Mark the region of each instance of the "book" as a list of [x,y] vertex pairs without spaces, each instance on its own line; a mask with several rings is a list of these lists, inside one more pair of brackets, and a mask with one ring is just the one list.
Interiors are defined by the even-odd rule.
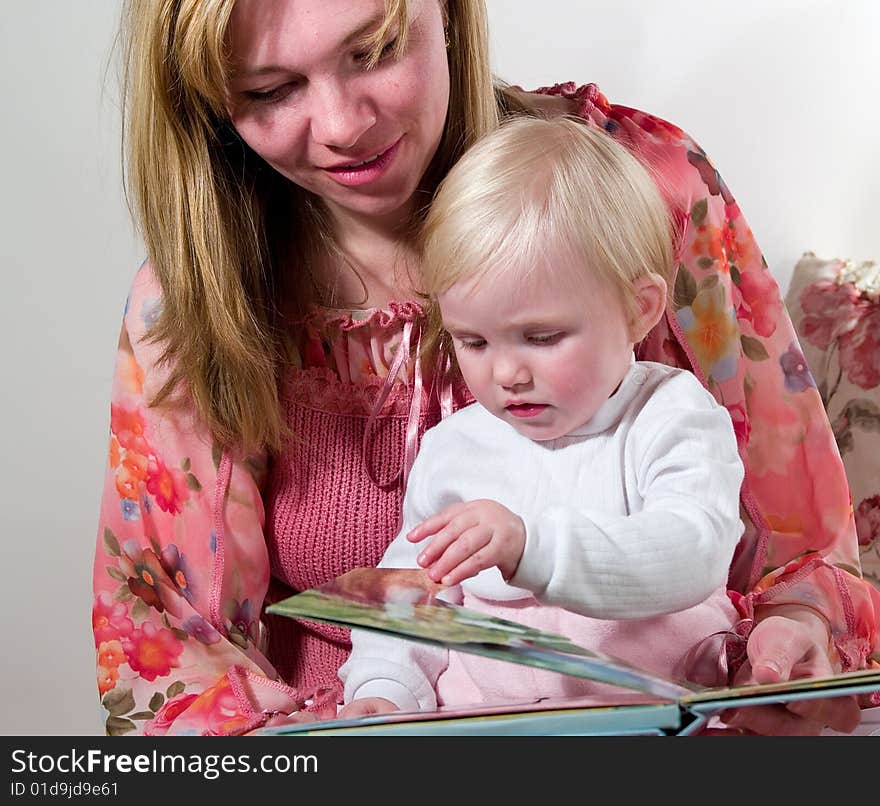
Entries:
[[667,679],[645,671],[630,662],[582,647],[562,636],[484,614],[446,601],[443,588],[430,580],[422,570],[357,568],[323,585],[297,594],[267,607],[267,613],[377,632],[470,653],[567,674],[616,687],[611,693],[569,699],[520,701],[440,708],[427,712],[398,712],[358,718],[296,723],[265,730],[272,733],[365,733],[389,735],[423,734],[594,735],[611,734],[688,735],[701,731],[714,716],[729,708],[880,691],[880,669],[869,669],[818,678],[801,678],[778,683],[708,689],[687,681]]

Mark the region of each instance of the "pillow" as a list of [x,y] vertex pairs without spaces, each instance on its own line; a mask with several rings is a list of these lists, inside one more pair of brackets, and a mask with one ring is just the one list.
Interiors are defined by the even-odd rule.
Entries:
[[785,302],[799,338],[804,357],[816,383],[830,420],[845,467],[853,501],[863,574],[880,589],[880,267],[873,261],[856,262],[842,259],[823,259],[808,251],[796,264]]

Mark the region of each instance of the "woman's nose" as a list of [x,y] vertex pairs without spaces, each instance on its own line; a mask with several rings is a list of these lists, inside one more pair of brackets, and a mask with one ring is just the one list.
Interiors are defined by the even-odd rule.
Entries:
[[329,81],[318,85],[313,84],[313,93],[311,115],[311,133],[314,140],[324,146],[336,149],[346,149],[353,148],[359,140],[376,122],[376,115],[369,101],[355,92],[350,84],[333,81]]

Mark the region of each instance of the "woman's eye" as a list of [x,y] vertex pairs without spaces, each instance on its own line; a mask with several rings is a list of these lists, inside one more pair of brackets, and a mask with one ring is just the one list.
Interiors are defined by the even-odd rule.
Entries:
[[[375,64],[378,64],[386,60],[393,55],[397,44],[397,36],[387,42],[380,51]],[[354,59],[358,62],[365,65],[369,65],[371,55],[372,51],[364,51],[356,54]]]
[[530,335],[527,338],[530,343],[538,345],[549,345],[557,343],[565,335],[561,332],[554,332],[556,333]]
[[298,82],[288,82],[276,87],[265,90],[248,90],[243,94],[250,100],[258,103],[269,104],[277,103],[283,100],[298,87]]
[[380,60],[383,60],[393,55],[396,49],[397,45],[397,38],[395,38],[386,43],[380,52],[379,57]]

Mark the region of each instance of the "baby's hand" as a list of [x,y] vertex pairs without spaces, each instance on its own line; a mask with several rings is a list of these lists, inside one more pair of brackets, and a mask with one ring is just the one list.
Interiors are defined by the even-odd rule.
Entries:
[[422,522],[407,534],[408,541],[417,542],[433,535],[433,538],[417,559],[418,564],[426,569],[430,578],[445,585],[451,586],[475,575],[487,567],[498,566],[505,580],[512,577],[520,561],[525,547],[526,529],[522,519],[502,505],[492,500],[477,500],[472,502],[454,504]]
[[369,698],[356,699],[344,706],[336,716],[341,719],[355,718],[393,712],[398,710],[397,706],[392,702],[384,698],[378,697],[367,697]]

